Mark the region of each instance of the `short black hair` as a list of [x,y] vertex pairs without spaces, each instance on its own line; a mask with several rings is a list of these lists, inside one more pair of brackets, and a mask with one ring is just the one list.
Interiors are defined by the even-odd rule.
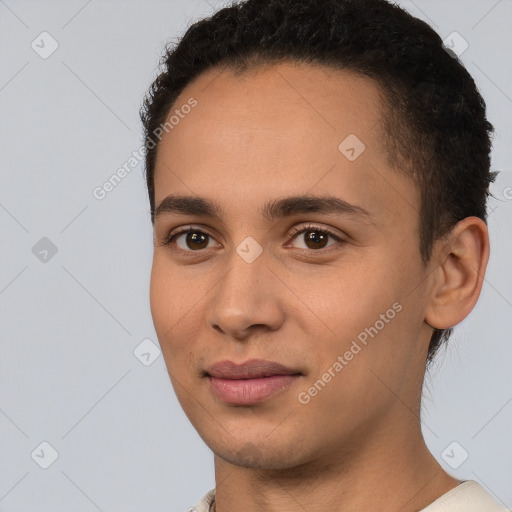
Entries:
[[[386,144],[388,164],[414,179],[420,193],[419,218],[419,250],[424,264],[428,263],[435,241],[449,232],[457,222],[469,216],[479,217],[486,222],[489,186],[497,174],[490,171],[491,134],[495,130],[486,117],[486,105],[473,79],[455,54],[443,45],[442,39],[428,24],[414,17],[398,6],[385,0],[246,0],[232,3],[209,17],[193,23],[178,42],[167,44],[161,63],[163,69],[146,94],[140,113],[144,129],[146,153],[145,165],[152,223],[154,223],[154,171],[158,146],[153,139],[182,90],[203,72],[212,68],[224,68],[240,73],[257,66],[285,62],[302,62],[355,72],[374,81],[381,95],[385,114],[381,122],[382,141]],[[427,362],[431,361],[439,346],[450,337],[452,329],[435,329],[430,341]]]

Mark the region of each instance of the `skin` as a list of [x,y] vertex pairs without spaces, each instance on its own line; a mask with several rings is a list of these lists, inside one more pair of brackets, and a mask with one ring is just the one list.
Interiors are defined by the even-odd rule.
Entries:
[[[217,512],[270,512],[304,510],[368,511],[378,503],[379,511],[417,512],[460,483],[443,471],[426,446],[421,433],[419,411],[428,345],[434,327],[445,328],[455,325],[468,315],[479,296],[489,252],[488,231],[483,221],[472,216],[458,223],[449,235],[436,243],[428,266],[422,263],[419,251],[419,194],[413,180],[388,166],[380,135],[381,101],[375,83],[350,71],[288,63],[253,69],[237,77],[229,70],[212,69],[202,74],[182,92],[171,111],[195,97],[199,104],[159,142],[155,176],[155,201],[157,206],[170,194],[201,196],[223,206],[219,217],[164,212],[155,219],[155,243],[150,292],[151,311],[165,361],[180,404],[203,440],[214,451]],[[278,362],[303,373],[291,386],[264,402],[248,406],[230,406],[214,395],[204,369],[217,361],[230,360],[239,363],[255,358]],[[368,211],[368,218],[344,214],[304,213],[268,220],[259,211],[265,202],[301,194],[332,195]],[[396,302],[403,307],[307,405],[297,398],[322,376],[365,328],[372,326]],[[340,240],[330,237],[323,248],[308,243],[304,233],[290,237],[291,230],[310,224],[332,231]],[[204,249],[187,243],[186,235],[177,236],[171,245],[163,245],[169,234],[190,226],[209,235]],[[367,148],[352,162],[337,147],[350,134],[356,134]],[[263,252],[250,264],[235,249],[250,235]]]

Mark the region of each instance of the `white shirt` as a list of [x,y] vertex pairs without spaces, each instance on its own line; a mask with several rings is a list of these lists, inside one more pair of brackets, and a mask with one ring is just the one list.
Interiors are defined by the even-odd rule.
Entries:
[[[511,510],[499,504],[476,481],[469,480],[462,483],[441,496],[425,508],[419,512],[511,512]],[[211,489],[203,497],[193,508],[189,509],[190,512],[209,512],[215,495],[215,489]]]

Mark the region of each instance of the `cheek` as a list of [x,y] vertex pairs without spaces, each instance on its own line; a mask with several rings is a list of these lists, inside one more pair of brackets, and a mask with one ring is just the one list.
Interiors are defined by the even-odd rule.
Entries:
[[[173,305],[172,280],[168,272],[164,272],[163,267],[155,253],[153,260],[150,283],[150,307],[155,329],[159,338],[166,331],[172,327],[172,322],[171,313],[174,309]],[[164,340],[160,339],[161,344]]]
[[[310,351],[320,355],[319,364],[315,365],[313,378],[317,378],[332,367],[338,360],[338,356],[342,356],[343,374],[356,385],[371,377],[371,373],[364,369],[369,367],[379,369],[386,367],[405,365],[404,360],[410,357],[414,346],[412,328],[407,318],[409,307],[404,300],[407,293],[407,283],[392,266],[383,265],[381,261],[379,266],[376,261],[369,264],[351,265],[350,272],[344,272],[342,268],[331,272],[329,279],[318,275],[313,279],[302,279],[297,296],[308,297],[304,302],[315,315],[309,317],[318,324],[319,334],[310,347]],[[322,340],[321,348],[317,341]]]
[[[315,275],[310,278],[303,278],[300,285],[300,294],[305,298],[304,302],[317,313],[318,318],[322,320],[325,332],[330,338],[347,341],[355,337],[366,328],[371,326],[380,319],[380,315],[386,313],[398,299],[400,294],[400,286],[391,272],[379,271],[379,266],[373,263],[369,265],[358,265],[351,264],[348,270],[342,268],[331,270],[328,276]],[[389,313],[393,316],[394,310]]]
[[175,269],[170,265],[166,264],[164,255],[155,254],[151,273],[150,288],[150,307],[154,325],[166,362],[168,356],[175,356],[189,347],[188,341],[184,335],[185,330],[184,326],[194,314],[194,305],[197,301],[194,292],[194,287],[187,287],[185,294],[184,289],[183,276],[179,269]]

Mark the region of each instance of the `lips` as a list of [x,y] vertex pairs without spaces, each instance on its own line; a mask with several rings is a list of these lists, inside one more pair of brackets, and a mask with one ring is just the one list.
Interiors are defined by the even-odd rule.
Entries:
[[224,379],[252,379],[275,376],[276,375],[291,375],[300,374],[300,371],[286,367],[278,363],[262,360],[254,359],[241,364],[237,364],[230,361],[222,361],[211,366],[206,370],[207,374],[213,377]]
[[253,405],[267,400],[273,396],[289,388],[302,375],[300,371],[290,368],[278,363],[262,360],[250,360],[240,365],[230,361],[222,361],[213,365],[206,370],[211,384],[211,389],[215,395],[228,405]]

